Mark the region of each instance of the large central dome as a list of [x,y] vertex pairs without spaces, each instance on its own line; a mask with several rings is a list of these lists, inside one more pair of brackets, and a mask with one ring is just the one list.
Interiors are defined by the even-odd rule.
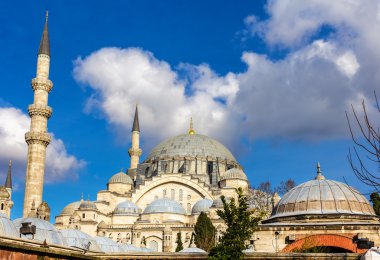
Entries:
[[196,134],[183,134],[168,139],[162,142],[153,148],[146,160],[147,161],[157,158],[170,157],[178,156],[183,157],[187,156],[196,157],[196,156],[203,157],[210,156],[215,158],[226,159],[230,161],[236,162],[235,158],[229,150],[222,144],[214,139],[211,138],[204,135]]

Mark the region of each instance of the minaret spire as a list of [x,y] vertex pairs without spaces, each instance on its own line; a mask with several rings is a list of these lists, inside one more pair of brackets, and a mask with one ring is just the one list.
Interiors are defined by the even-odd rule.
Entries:
[[50,45],[49,41],[48,26],[48,11],[46,11],[46,17],[45,24],[42,36],[40,43],[38,54],[38,55],[43,54],[50,56]]
[[139,157],[141,156],[142,152],[142,151],[139,147],[139,139],[140,131],[138,113],[138,106],[136,105],[134,118],[132,130],[132,138],[131,147],[128,152],[129,152],[130,160],[130,169],[136,169],[138,165],[139,161]]
[[10,159],[8,166],[8,170],[6,179],[5,183],[5,187],[8,189],[12,189],[12,179],[11,172],[12,162]]
[[136,104],[134,119],[133,123],[132,132],[136,131],[139,132],[140,132],[139,123],[138,111],[138,107]]
[[25,134],[25,139],[28,146],[27,165],[26,173],[25,190],[23,217],[29,216],[32,211],[32,207],[33,205],[38,208],[42,202],[43,187],[44,181],[45,168],[46,148],[50,142],[51,137],[47,132],[47,122],[52,113],[52,109],[48,105],[48,95],[54,85],[52,83],[49,79],[50,61],[50,51],[48,31],[48,13],[46,13],[46,20],[38,52],[36,77],[32,81],[32,88],[34,92],[34,103],[28,106],[28,111],[31,118],[30,131]]

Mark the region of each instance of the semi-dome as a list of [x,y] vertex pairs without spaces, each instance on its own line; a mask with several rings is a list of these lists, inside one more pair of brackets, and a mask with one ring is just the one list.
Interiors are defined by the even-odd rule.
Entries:
[[246,175],[241,169],[236,168],[232,168],[228,170],[221,175],[220,180],[234,179],[238,179],[247,180],[247,176]]
[[222,144],[216,140],[204,135],[196,134],[186,134],[182,135],[179,135],[168,139],[162,142],[152,149],[151,153],[147,157],[146,161],[149,161],[155,158],[170,157],[178,156],[183,157],[188,156],[197,157],[195,156],[204,157],[209,156],[222,159],[226,159],[230,161],[236,162],[235,158],[229,150]]
[[115,207],[114,214],[117,215],[138,215],[140,211],[139,207],[134,203],[129,201],[125,201],[120,203]]
[[71,215],[77,210],[78,210],[79,207],[81,203],[81,201],[76,201],[74,202],[73,202],[64,207],[60,214],[61,215]]
[[[39,240],[37,241],[43,242],[45,241],[49,244],[63,245],[67,245],[67,243],[61,232],[53,226],[50,222],[37,218],[18,218],[13,221],[13,222],[18,231],[22,225],[22,223],[31,223],[31,225],[35,225],[36,227],[36,232],[34,236],[34,240]],[[22,235],[22,237],[32,239],[32,235]]]
[[156,200],[151,203],[145,208],[144,213],[169,213],[182,214],[186,214],[185,210],[179,203],[174,200],[167,198],[162,198]]
[[319,163],[317,177],[313,180],[301,184],[287,192],[279,202],[273,211],[270,219],[300,215],[315,215],[321,214],[325,215],[334,214],[364,215],[375,216],[374,211],[367,199],[362,194],[352,187],[340,182],[332,180],[328,180],[321,174]]
[[118,172],[109,179],[108,183],[116,183],[129,184],[133,185],[133,181],[130,176],[123,172]]
[[19,233],[17,228],[16,228],[14,224],[5,214],[0,212],[0,236],[9,237],[14,237],[18,238],[19,237]]
[[192,209],[192,214],[200,214],[202,212],[209,212],[209,210],[213,203],[213,201],[205,198],[200,200],[195,203]]
[[97,208],[94,202],[88,201],[86,201],[82,200],[79,206],[80,211],[81,210],[97,210]]
[[[224,207],[221,197],[219,197],[215,199],[214,200],[212,203],[211,207],[216,208],[222,208]],[[225,197],[226,202],[229,203],[230,199],[231,198]]]
[[97,252],[101,251],[101,250],[95,239],[89,235],[82,231],[75,229],[64,229],[60,231],[65,239],[66,239],[68,246],[93,251],[97,251]]

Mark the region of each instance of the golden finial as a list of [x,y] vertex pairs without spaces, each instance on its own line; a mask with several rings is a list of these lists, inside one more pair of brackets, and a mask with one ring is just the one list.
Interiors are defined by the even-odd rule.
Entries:
[[85,200],[83,199],[84,195],[82,191],[81,197],[81,201]]
[[190,127],[188,133],[190,135],[194,135],[196,133],[194,129],[193,128],[193,121],[191,116],[190,121]]
[[12,166],[12,160],[9,160],[9,166]]
[[314,178],[317,180],[324,180],[325,178],[322,174],[320,164],[318,161],[317,166],[317,176]]
[[46,23],[48,20],[48,10],[46,10]]

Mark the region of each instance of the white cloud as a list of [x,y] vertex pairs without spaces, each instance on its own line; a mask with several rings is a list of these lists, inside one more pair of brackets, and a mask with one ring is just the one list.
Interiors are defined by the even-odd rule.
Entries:
[[221,137],[220,129],[225,127],[226,131],[233,128],[227,126],[230,120],[228,108],[238,90],[238,83],[235,75],[231,73],[221,78],[205,64],[197,66],[182,63],[179,67],[188,77],[181,79],[178,74],[167,62],[158,60],[149,52],[136,48],[121,49],[115,48],[104,48],[83,59],[78,59],[75,64],[74,75],[77,80],[90,86],[94,91],[93,96],[88,100],[87,109],[100,109],[108,121],[115,126],[121,127],[128,133],[131,128],[135,104],[139,103],[140,122],[144,140],[155,142],[167,137],[187,132],[188,128],[190,115],[194,118],[195,129],[204,134],[209,134],[216,137]]
[[[16,178],[14,179],[24,179],[25,175],[27,152],[27,145],[24,138],[25,133],[29,131],[30,123],[30,118],[20,110],[13,107],[0,107],[0,142],[2,146],[0,150],[0,164],[3,170],[0,172],[6,172],[8,160],[13,160],[13,164],[12,171]],[[58,182],[67,179],[73,179],[77,178],[77,170],[85,166],[85,162],[74,157],[74,156],[67,153],[65,146],[62,140],[54,137],[53,134],[51,142],[47,148],[47,154],[45,174],[45,182],[47,183]]]
[[[380,86],[380,51],[377,45],[380,41],[379,1],[336,1],[270,0],[267,7],[269,18],[263,22],[253,15],[247,17],[244,22],[252,34],[258,33],[268,45],[288,48],[289,54],[280,60],[272,60],[266,56],[248,52],[242,53],[242,61],[248,66],[245,72],[219,75],[207,64],[197,65],[182,63],[173,68],[166,62],[155,58],[152,53],[138,48],[104,48],[76,61],[74,71],[75,79],[93,88],[93,95],[88,99],[87,111],[100,110],[108,122],[129,132],[133,117],[134,105],[137,101],[140,106],[143,139],[155,144],[162,138],[186,132],[190,113],[194,117],[196,129],[201,133],[213,136],[228,144],[236,144],[242,138],[274,138],[309,140],[319,140],[349,137],[344,111],[350,109],[350,104],[359,105],[362,99],[371,100],[373,91]],[[322,35],[318,40],[318,33],[323,25],[333,29],[329,35]]]

